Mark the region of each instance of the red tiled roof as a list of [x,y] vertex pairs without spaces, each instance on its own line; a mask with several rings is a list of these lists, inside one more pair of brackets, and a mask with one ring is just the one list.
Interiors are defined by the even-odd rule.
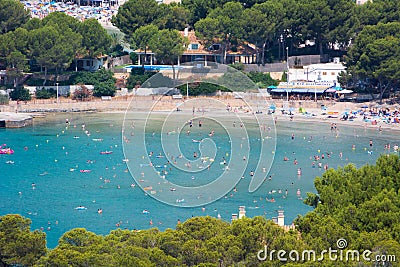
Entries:
[[[218,51],[211,51],[204,47],[204,46],[196,36],[194,31],[188,31],[186,37],[185,35],[185,31],[180,31],[181,35],[189,39],[189,46],[192,44],[196,44],[198,45],[198,49],[189,49],[187,48],[183,54],[184,55],[207,55],[218,54]],[[251,54],[255,54],[256,53],[251,44],[245,44],[245,45],[237,47],[238,51],[236,52],[228,51],[228,54],[233,55]],[[134,51],[138,53],[143,53],[144,51],[139,49]],[[146,51],[148,54],[153,53],[149,50]]]

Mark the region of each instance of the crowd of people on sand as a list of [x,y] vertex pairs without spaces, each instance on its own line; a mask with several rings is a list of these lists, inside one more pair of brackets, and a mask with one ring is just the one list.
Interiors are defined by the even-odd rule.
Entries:
[[43,1],[25,1],[21,3],[23,3],[26,9],[30,11],[32,18],[37,18],[42,19],[48,15],[53,12],[61,12],[78,19],[78,20],[83,21],[87,19],[94,18],[98,20],[101,25],[105,26],[111,26],[111,20],[112,16],[117,14],[118,9],[117,5],[113,6],[109,5],[105,6],[80,6],[75,4],[71,2],[57,2],[53,1],[49,2]]

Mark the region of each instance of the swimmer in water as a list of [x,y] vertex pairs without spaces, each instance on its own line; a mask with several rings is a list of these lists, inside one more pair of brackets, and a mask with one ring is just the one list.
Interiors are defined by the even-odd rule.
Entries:
[[301,176],[302,174],[302,170],[300,167],[297,171],[298,176]]
[[298,188],[296,193],[299,198],[301,195],[301,193],[300,188],[299,190]]

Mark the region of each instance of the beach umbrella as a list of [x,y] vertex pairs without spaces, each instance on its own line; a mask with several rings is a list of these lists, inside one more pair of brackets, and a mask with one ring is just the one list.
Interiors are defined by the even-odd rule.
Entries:
[[368,108],[368,105],[364,105],[360,107],[363,108],[365,109]]
[[340,91],[336,92],[338,93],[343,94],[350,94],[354,92],[351,90],[345,89]]
[[337,90],[334,88],[329,88],[325,90],[325,93],[335,93]]
[[276,106],[272,105],[268,108],[271,110],[276,110]]

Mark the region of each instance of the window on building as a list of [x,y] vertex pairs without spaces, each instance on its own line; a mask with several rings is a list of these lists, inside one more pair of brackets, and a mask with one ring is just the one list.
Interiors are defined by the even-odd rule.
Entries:
[[331,72],[331,75],[334,76],[337,74],[335,72]]
[[192,50],[198,50],[199,48],[199,44],[190,44],[189,49]]
[[323,72],[322,75],[325,75],[323,76],[327,75],[327,72]]

